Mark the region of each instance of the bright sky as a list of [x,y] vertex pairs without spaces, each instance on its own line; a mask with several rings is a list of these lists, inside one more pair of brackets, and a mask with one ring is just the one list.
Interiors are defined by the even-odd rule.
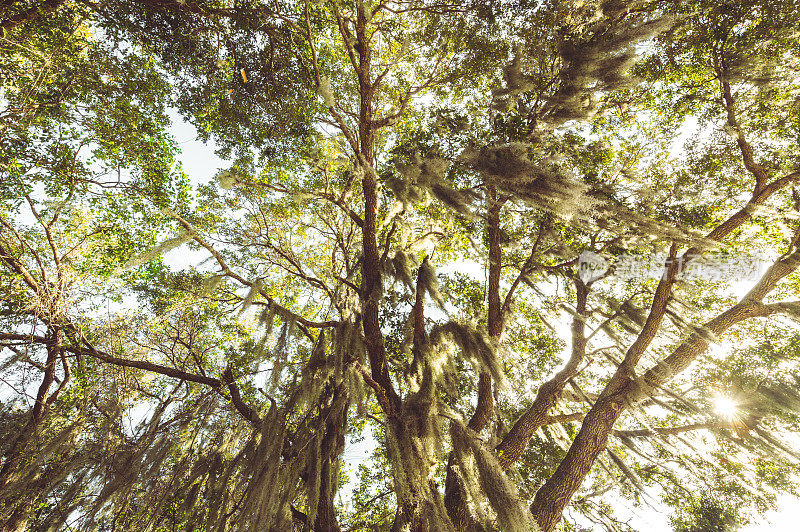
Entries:
[[[739,532],[797,532],[800,528],[800,499],[788,495],[779,497],[778,504],[778,510],[767,512],[763,519],[741,528]],[[669,515],[654,511],[642,512],[631,521],[631,526],[640,531],[655,532],[673,532],[669,524]]]
[[[172,133],[179,143],[181,153],[179,157],[185,171],[194,184],[208,183],[219,170],[227,167],[226,162],[216,156],[213,145],[205,144],[197,140],[196,130],[176,115],[172,115],[173,123]],[[741,529],[741,532],[800,532],[800,499],[788,495],[778,498],[778,510],[768,512],[761,521],[752,524]],[[664,513],[667,509],[662,511],[637,509],[629,524],[637,530],[651,532],[672,532],[669,522],[669,515]],[[345,449],[345,459],[353,472],[359,463],[369,458],[371,446],[362,444]],[[677,140],[674,146],[679,146],[690,136],[688,132]],[[602,532],[601,528],[597,528],[598,532]],[[346,487],[343,491],[349,491]]]

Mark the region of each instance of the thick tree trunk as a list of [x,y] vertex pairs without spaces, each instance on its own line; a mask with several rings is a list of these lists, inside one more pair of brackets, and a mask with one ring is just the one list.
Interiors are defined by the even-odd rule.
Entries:
[[356,49],[358,53],[358,61],[357,72],[359,83],[360,104],[359,111],[359,146],[356,155],[362,175],[362,186],[364,198],[364,215],[362,229],[362,244],[363,248],[361,297],[362,307],[362,321],[366,349],[369,359],[372,379],[382,388],[385,395],[382,406],[387,416],[395,415],[400,406],[400,399],[391,382],[383,337],[379,319],[379,298],[382,291],[381,261],[377,241],[378,198],[377,177],[373,168],[375,144],[374,134],[373,110],[374,87],[370,78],[371,58],[371,51],[366,29],[368,23],[364,5],[360,2],[357,9],[356,26]]
[[338,460],[344,449],[347,420],[347,413],[349,406],[344,385],[338,385],[334,392],[331,404],[322,414],[325,420],[325,434],[321,443],[322,456],[320,490],[314,526],[315,532],[339,532],[340,528],[338,524],[334,499],[337,491],[339,472]]
[[531,511],[542,532],[551,532],[560,521],[564,509],[589,472],[598,456],[605,449],[614,424],[623,411],[621,404],[612,396],[599,400],[586,416],[579,433],[573,442],[565,458],[561,462],[552,476],[537,492],[531,507]]

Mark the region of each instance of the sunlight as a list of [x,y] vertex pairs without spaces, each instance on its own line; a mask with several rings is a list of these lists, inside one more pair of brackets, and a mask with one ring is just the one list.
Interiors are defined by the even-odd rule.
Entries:
[[713,400],[714,411],[723,418],[729,421],[735,419],[737,416],[738,410],[738,406],[735,400],[729,397],[722,395],[718,395]]

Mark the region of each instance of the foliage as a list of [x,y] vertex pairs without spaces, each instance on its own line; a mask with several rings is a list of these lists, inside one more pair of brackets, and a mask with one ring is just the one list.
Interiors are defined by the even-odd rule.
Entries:
[[[630,530],[620,516],[620,501],[675,509],[675,530],[729,530],[774,506],[777,495],[798,493],[798,308],[800,139],[798,9],[790,2],[534,2],[126,0],[0,2],[0,453],[0,528],[18,530],[87,529],[110,530],[580,530],[590,523],[608,530]],[[172,120],[185,120],[230,164],[209,183],[183,173]],[[694,276],[748,255],[763,260],[756,278]],[[616,261],[591,279],[582,268],[586,259]],[[625,271],[648,262],[652,271]]]

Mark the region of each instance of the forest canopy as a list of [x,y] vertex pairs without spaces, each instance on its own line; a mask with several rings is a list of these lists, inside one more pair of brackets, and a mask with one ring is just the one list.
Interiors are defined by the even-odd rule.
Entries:
[[[0,0],[0,529],[138,531],[529,531],[632,530],[630,511],[668,511],[675,531],[732,531],[775,507],[777,496],[800,494],[800,24],[800,6],[789,0],[682,1],[428,0]],[[176,127],[187,124],[224,165],[211,180],[187,171]]]

